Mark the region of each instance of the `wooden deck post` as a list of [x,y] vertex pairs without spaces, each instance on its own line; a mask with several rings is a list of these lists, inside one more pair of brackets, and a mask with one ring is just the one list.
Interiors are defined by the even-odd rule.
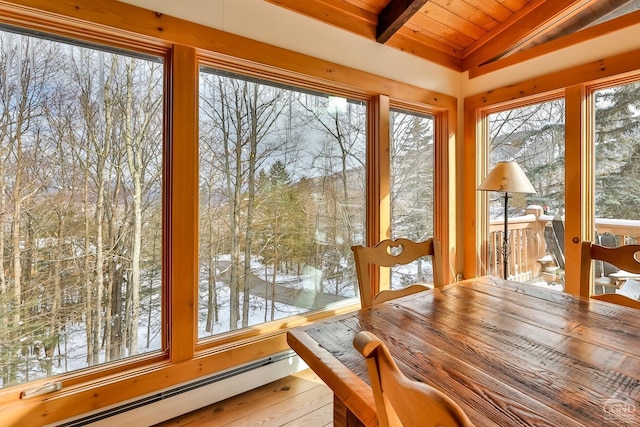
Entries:
[[545,223],[539,220],[540,216],[543,215],[544,211],[542,207],[537,205],[531,205],[526,208],[525,212],[527,215],[531,214],[535,215],[536,220],[531,225],[531,231],[528,236],[527,249],[528,247],[528,261],[527,263],[530,267],[534,278],[540,273],[540,264],[536,261],[545,255],[546,251],[546,247],[544,237],[544,231]]

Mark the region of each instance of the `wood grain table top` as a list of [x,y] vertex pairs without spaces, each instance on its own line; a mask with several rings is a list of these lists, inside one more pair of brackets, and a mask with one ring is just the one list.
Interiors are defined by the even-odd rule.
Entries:
[[483,277],[453,284],[401,298],[364,310],[332,318],[288,332],[288,343],[333,391],[335,396],[367,426],[376,426],[375,406],[363,357],[353,348],[352,339],[361,330],[371,331],[385,341],[400,368],[408,377],[422,381],[440,389],[458,403],[477,426],[636,426],[640,425],[640,311],[521,283],[510,282],[494,277]]

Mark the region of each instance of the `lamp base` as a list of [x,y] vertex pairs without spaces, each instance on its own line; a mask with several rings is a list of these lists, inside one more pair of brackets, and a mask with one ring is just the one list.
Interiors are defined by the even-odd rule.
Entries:
[[508,228],[508,203],[509,193],[505,191],[504,196],[504,223],[503,240],[503,244],[501,250],[502,255],[503,259],[503,277],[506,281],[508,278],[508,261],[511,251],[509,243]]

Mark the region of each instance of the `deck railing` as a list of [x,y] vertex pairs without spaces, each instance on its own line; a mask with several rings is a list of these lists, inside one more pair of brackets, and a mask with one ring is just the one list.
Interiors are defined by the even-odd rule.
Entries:
[[[553,220],[553,215],[544,214],[543,208],[533,204],[525,209],[525,215],[508,218],[508,230],[510,250],[508,261],[508,277],[513,280],[520,281],[527,281],[539,276],[541,264],[538,260],[548,254],[544,236],[544,227]],[[628,244],[640,241],[640,220],[595,219],[597,234],[612,233],[620,244]],[[489,255],[487,262],[487,273],[499,276],[503,276],[503,266],[501,249],[503,244],[504,224],[503,219],[490,220],[489,228],[490,234],[488,243]]]

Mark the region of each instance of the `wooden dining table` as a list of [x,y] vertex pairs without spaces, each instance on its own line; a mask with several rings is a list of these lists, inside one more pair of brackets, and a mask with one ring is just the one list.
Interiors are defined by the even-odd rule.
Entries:
[[377,426],[376,410],[364,359],[352,345],[353,338],[361,330],[371,331],[384,341],[404,374],[410,378],[427,383],[441,390],[457,402],[477,427],[496,426],[640,426],[640,311],[532,285],[488,276],[467,280],[400,298],[366,309],[334,317],[288,331],[287,342],[334,392],[334,426]]

